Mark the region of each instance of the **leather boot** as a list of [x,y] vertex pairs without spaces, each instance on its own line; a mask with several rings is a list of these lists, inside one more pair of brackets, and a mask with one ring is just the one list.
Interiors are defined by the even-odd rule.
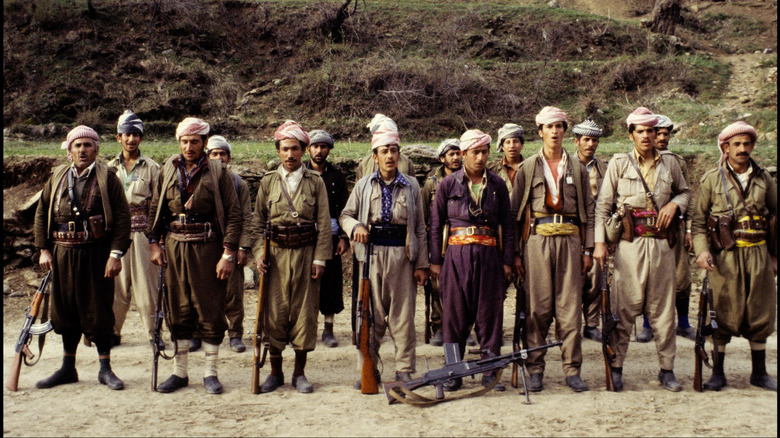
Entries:
[[324,344],[328,347],[333,348],[338,346],[338,342],[333,333],[333,323],[325,322],[323,331],[321,337]]

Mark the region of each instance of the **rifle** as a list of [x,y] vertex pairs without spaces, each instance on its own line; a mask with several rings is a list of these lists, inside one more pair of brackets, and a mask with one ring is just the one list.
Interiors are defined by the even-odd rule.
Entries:
[[[541,346],[518,350],[504,355],[496,356],[486,350],[480,351],[491,356],[480,360],[461,361],[458,343],[448,343],[444,345],[445,355],[445,364],[442,368],[428,371],[420,378],[405,382],[400,380],[384,384],[384,388],[390,405],[397,401],[417,406],[429,406],[441,402],[484,394],[491,389],[493,385],[486,387],[475,392],[444,400],[443,384],[452,380],[498,370],[494,383],[499,381],[501,371],[509,364],[515,362],[524,362],[530,352],[546,349],[563,344],[561,340]],[[435,386],[435,399],[427,398],[413,392],[414,389],[430,385]]]
[[[713,348],[712,354],[713,364],[711,365],[705,348],[706,336],[712,336],[717,328],[716,317],[713,302],[712,292],[709,286],[709,278],[708,273],[705,276],[699,296],[699,308],[697,318],[698,323],[695,340],[695,367],[693,383],[694,390],[698,392],[703,392],[702,365],[703,364],[712,369],[718,359],[717,351]],[[709,307],[710,324],[705,324]]]
[[[513,351],[517,351],[521,350],[521,341],[524,348],[527,345],[526,340],[526,324],[525,303],[524,284],[518,277],[515,284],[516,290],[516,305],[515,322],[513,334]],[[518,374],[521,374],[524,390],[526,397],[526,404],[530,404],[529,396],[526,385],[525,372],[525,368],[519,373],[520,363],[515,361],[512,366],[511,384],[513,388],[518,388]]]
[[615,392],[611,369],[612,363],[616,357],[616,353],[611,344],[612,339],[614,332],[619,322],[619,316],[611,311],[610,300],[610,291],[607,282],[607,266],[605,262],[601,275],[601,306],[602,328],[602,351],[604,358],[606,382],[606,390]]
[[[6,381],[5,386],[9,391],[17,391],[22,362],[28,366],[32,366],[36,364],[40,358],[45,340],[45,334],[53,329],[51,321],[43,322],[39,324],[34,324],[35,320],[40,316],[41,318],[46,317],[45,310],[41,312],[41,305],[47,297],[48,293],[46,290],[47,286],[50,281],[52,273],[48,271],[33,296],[32,302],[28,307],[26,313],[26,318],[19,336],[15,345],[15,355],[11,365],[11,370]],[[38,359],[31,361],[36,356],[30,351],[29,346],[33,335],[39,335],[39,350]],[[44,310],[48,307],[47,303],[44,303]]]
[[363,265],[357,309],[358,329],[357,337],[358,341],[358,347],[363,359],[361,374],[361,394],[374,394],[378,393],[378,384],[375,371],[376,367],[370,352],[372,341],[373,333],[372,329],[374,325],[371,304],[371,286],[369,274],[370,270],[370,260],[371,252],[373,248],[370,241],[367,246],[365,261]]
[[[269,265],[267,269],[266,273],[262,274],[259,280],[257,310],[257,315],[255,323],[254,353],[251,383],[251,392],[254,394],[260,394],[260,369],[264,365],[270,345],[266,326],[265,301],[267,298],[267,292],[268,284],[267,280]],[[264,264],[269,259],[270,242],[272,236],[271,223],[268,218],[264,232],[263,260],[260,262]]]
[[154,317],[154,325],[152,345],[153,354],[152,380],[151,385],[153,391],[157,391],[158,369],[159,356],[166,360],[170,360],[175,357],[178,349],[178,344],[176,339],[171,336],[174,343],[173,355],[166,355],[159,347],[162,342],[162,325],[166,315],[169,315],[167,302],[168,292],[164,277],[164,272],[165,268],[161,266],[159,276],[157,294],[157,302]]
[[427,278],[424,284],[425,316],[424,343],[429,344],[430,342],[431,334],[432,330],[430,317],[431,311],[431,302],[433,294],[433,288],[431,279]]

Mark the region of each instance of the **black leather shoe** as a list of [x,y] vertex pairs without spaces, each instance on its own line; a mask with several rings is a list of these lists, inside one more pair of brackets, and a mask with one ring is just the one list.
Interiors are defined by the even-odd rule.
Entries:
[[614,369],[611,370],[611,375],[613,382],[614,391],[619,392],[623,390],[622,373],[622,371],[618,371]]
[[727,386],[727,380],[725,375],[721,375],[713,373],[710,378],[707,382],[703,383],[703,389],[707,390],[716,391],[720,391],[723,387]]
[[301,393],[313,393],[313,387],[308,381],[304,375],[299,376],[293,376],[292,381],[292,386],[297,389]]
[[193,352],[197,351],[201,348],[202,344],[202,340],[198,338],[192,338],[190,342],[189,352]]
[[754,386],[760,387],[767,390],[773,391],[777,392],[777,387],[776,380],[770,377],[769,375],[765,374],[761,376],[755,376],[751,374],[750,379],[750,384]]
[[591,339],[597,342],[601,342],[602,340],[602,334],[598,327],[590,327],[586,326],[583,332],[583,337],[589,339]]
[[157,386],[157,392],[164,393],[169,393],[173,392],[177,390],[188,386],[188,377],[183,378],[176,375],[172,375],[166,380]]
[[120,390],[124,389],[124,384],[122,380],[118,378],[112,370],[108,370],[99,372],[98,377],[98,382],[105,385],[109,388],[113,390]]
[[696,330],[692,327],[682,328],[678,326],[676,329],[676,335],[679,336],[695,341],[696,337]]
[[532,392],[538,392],[542,391],[543,387],[543,373],[534,373],[529,376],[528,382],[528,390]]
[[[484,374],[481,380],[481,383],[483,387],[487,387],[491,385],[495,381],[496,377],[494,376],[484,376]],[[495,391],[500,392],[506,391],[506,389],[505,385],[499,382],[495,384],[492,389]]]
[[75,368],[73,369],[64,371],[62,368],[56,371],[49,377],[45,379],[41,380],[36,383],[36,387],[40,389],[44,389],[49,388],[63,384],[75,383],[78,382],[78,374]]
[[231,348],[234,352],[240,353],[245,351],[246,350],[246,346],[245,345],[240,337],[235,337],[230,339],[229,343]]
[[462,387],[463,382],[462,378],[456,378],[446,382],[442,385],[444,391],[453,392],[451,391],[456,391]]
[[263,383],[260,388],[261,393],[267,393],[273,391],[284,384],[284,379],[283,375],[279,376],[269,375]]
[[637,334],[636,339],[637,342],[644,343],[650,342],[653,338],[653,333],[651,328],[647,328],[643,327],[641,331]]
[[678,383],[672,371],[666,372],[661,371],[658,376],[658,380],[660,381],[664,388],[670,391],[674,392],[678,392],[682,390],[682,386]]
[[569,387],[575,392],[580,392],[589,391],[589,388],[585,382],[584,382],[579,375],[575,375],[566,377],[566,382]]
[[204,386],[207,394],[221,394],[223,391],[223,386],[219,381],[217,376],[209,376],[204,378]]

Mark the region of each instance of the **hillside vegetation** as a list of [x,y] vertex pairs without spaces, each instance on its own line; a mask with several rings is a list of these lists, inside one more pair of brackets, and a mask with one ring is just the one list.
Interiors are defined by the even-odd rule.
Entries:
[[[560,2],[563,7],[548,7],[546,2],[465,2],[411,1],[360,1],[348,4],[341,23],[337,12],[344,1],[299,1],[93,0],[94,12],[89,12],[85,1],[4,1],[4,138],[60,138],[75,124],[88,124],[103,133],[114,132],[116,117],[130,107],[144,120],[148,137],[170,137],[178,121],[193,114],[208,120],[215,132],[235,138],[268,138],[283,119],[294,118],[310,129],[322,126],[341,140],[367,141],[366,123],[376,111],[392,116],[401,128],[402,139],[437,141],[475,127],[491,133],[510,120],[532,130],[534,115],[545,105],[560,106],[577,122],[590,114],[609,134],[622,127],[626,114],[640,104],[673,117],[682,135],[704,140],[713,138],[725,123],[698,123],[725,101],[733,66],[719,61],[718,55],[748,53],[766,48],[776,52],[776,7],[745,7],[745,15],[716,11],[719,6],[686,8],[676,36],[653,34],[640,25],[639,14],[651,11],[653,0],[626,2],[638,16],[617,19],[576,10],[578,4],[585,10],[598,9],[599,2]],[[749,120],[762,132],[776,132],[776,57],[772,56],[756,69],[775,72],[759,99],[752,99]],[[744,114],[728,106],[722,118],[730,122]],[[774,15],[774,24],[767,24],[767,11]]]

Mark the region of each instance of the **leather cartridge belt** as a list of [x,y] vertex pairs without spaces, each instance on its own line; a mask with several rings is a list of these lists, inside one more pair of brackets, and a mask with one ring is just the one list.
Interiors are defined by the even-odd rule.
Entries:
[[171,232],[179,234],[193,234],[207,232],[211,231],[213,226],[210,222],[196,223],[182,223],[178,221],[174,221],[169,223],[167,229]]
[[464,227],[452,228],[450,231],[450,236],[460,236],[465,235],[469,236],[476,235],[493,237],[497,237],[497,232],[489,227],[483,227],[472,226],[468,227]]
[[534,225],[549,224],[549,223],[560,224],[565,224],[563,223],[571,224],[577,226],[581,224],[579,217],[577,215],[559,214],[553,214],[546,216],[534,217]]
[[372,244],[382,246],[405,246],[407,234],[407,225],[382,225],[372,224],[370,228],[370,239]]
[[733,229],[735,233],[742,230],[767,230],[768,227],[766,219],[762,217],[758,217],[758,219],[753,219],[747,216],[734,222]]
[[144,206],[133,206],[129,207],[131,218],[131,232],[143,232],[146,230],[148,218],[148,208],[145,204]]
[[78,246],[90,244],[97,241],[87,232],[83,230],[83,226],[79,222],[73,221],[65,223],[57,223],[53,232],[52,233],[52,240],[59,244],[67,246]]
[[736,229],[734,232],[734,238],[738,241],[742,241],[748,243],[755,243],[763,241],[767,239],[767,235],[766,231],[757,231],[747,232],[742,230]]
[[315,244],[317,239],[317,231],[314,223],[300,225],[284,226],[271,225],[271,245],[284,248],[299,248]]

